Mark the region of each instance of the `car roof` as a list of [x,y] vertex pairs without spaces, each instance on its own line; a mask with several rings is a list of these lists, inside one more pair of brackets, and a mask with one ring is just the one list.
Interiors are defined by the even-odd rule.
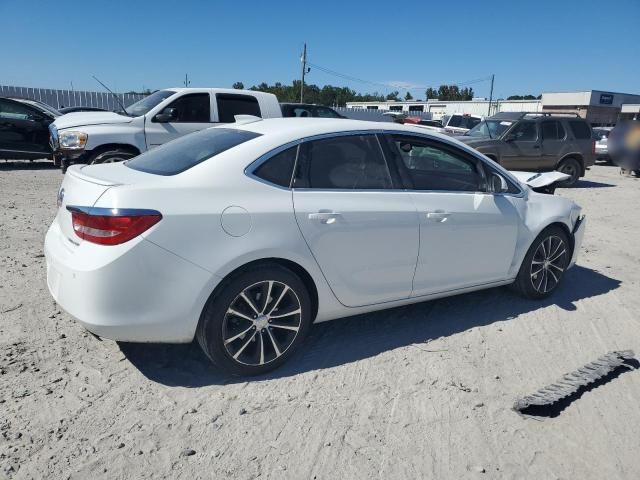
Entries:
[[221,93],[241,95],[265,96],[269,96],[273,95],[271,93],[244,89],[244,90],[229,88],[205,87],[187,87],[189,88],[181,87],[170,87],[159,90],[172,91],[177,93],[186,92],[197,93],[201,92],[214,93]]
[[379,132],[383,130],[401,133],[414,133],[422,135],[427,135],[450,142],[451,137],[417,127],[389,122],[380,122],[346,119],[308,117],[310,118],[284,117],[286,118],[274,118],[257,120],[249,123],[229,124],[213,128],[235,128],[253,132],[273,138],[282,143],[291,142],[303,138],[326,134],[363,131]]

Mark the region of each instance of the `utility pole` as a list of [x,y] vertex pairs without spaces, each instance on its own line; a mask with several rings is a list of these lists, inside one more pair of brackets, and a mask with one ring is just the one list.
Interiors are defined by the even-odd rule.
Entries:
[[184,83],[186,89],[190,84],[191,83],[188,79],[188,74],[185,74],[185,78]]
[[301,59],[302,68],[301,73],[301,80],[300,99],[300,103],[303,103],[304,85],[306,71],[307,53],[307,48],[306,43],[305,41],[304,46],[303,53]]
[[494,86],[494,79],[495,75],[493,74],[492,73],[491,80],[490,95],[488,111],[488,116],[491,116],[491,110],[493,94]]

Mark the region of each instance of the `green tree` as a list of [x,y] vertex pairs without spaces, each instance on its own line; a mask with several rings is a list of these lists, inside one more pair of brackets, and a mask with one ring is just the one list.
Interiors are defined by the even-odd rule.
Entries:
[[241,82],[236,82],[231,86],[235,89],[244,89],[244,84]]
[[436,99],[442,101],[457,101],[472,100],[474,95],[473,88],[467,87],[461,89],[456,85],[440,85],[438,89],[436,90],[430,87],[425,92],[427,99]]
[[541,98],[541,96],[536,96],[529,94],[527,95],[512,95],[508,97],[507,96],[507,100],[533,100]]
[[409,101],[413,100],[413,97],[409,91],[408,90],[405,96],[405,101]]
[[400,100],[398,91],[393,91],[386,96],[386,100],[392,101],[396,101]]

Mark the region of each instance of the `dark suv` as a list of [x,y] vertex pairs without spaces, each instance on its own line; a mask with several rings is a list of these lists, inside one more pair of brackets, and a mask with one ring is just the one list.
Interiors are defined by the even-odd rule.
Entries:
[[573,186],[579,178],[585,175],[585,170],[595,162],[594,143],[590,126],[583,118],[561,114],[513,112],[502,112],[484,120],[464,135],[457,138],[510,170],[539,171],[558,170],[571,176],[567,179],[561,186]]

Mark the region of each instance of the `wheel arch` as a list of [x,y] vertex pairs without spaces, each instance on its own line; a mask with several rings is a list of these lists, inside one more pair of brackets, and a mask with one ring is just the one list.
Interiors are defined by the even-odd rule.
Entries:
[[570,158],[577,160],[580,166],[580,177],[583,177],[585,174],[585,167],[584,158],[582,154],[577,152],[572,152],[566,154],[560,158],[556,165],[557,170],[561,164],[566,160]]
[[233,279],[236,278],[248,269],[271,265],[277,265],[285,268],[291,271],[297,275],[306,287],[310,297],[312,305],[312,323],[315,319],[319,308],[319,297],[317,285],[310,273],[300,264],[292,260],[279,257],[267,257],[253,260],[238,266],[228,273],[220,280],[211,293],[208,298],[203,309],[203,314],[206,309],[206,305]]
[[92,158],[108,151],[115,150],[124,150],[138,156],[141,152],[136,146],[128,143],[108,143],[97,147],[92,150],[90,155]]

